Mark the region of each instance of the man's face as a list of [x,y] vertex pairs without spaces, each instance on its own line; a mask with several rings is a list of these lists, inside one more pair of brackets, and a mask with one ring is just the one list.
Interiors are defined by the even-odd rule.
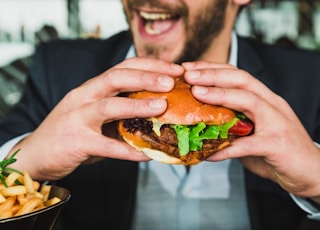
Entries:
[[148,57],[177,62],[197,60],[205,52],[213,41],[224,27],[225,15],[226,10],[229,0],[134,0],[122,0],[126,16],[134,41],[137,55],[141,57]]

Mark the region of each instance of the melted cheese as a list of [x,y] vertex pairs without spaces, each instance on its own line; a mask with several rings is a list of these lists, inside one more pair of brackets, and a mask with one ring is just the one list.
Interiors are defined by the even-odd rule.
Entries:
[[161,134],[160,130],[162,126],[164,123],[160,122],[158,119],[154,118],[150,118],[150,120],[153,124],[153,128],[152,128],[154,132],[155,132],[157,136],[160,136]]

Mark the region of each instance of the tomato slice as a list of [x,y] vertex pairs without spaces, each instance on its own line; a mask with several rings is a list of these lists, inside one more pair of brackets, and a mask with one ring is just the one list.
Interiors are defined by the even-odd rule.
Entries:
[[253,128],[253,123],[251,121],[247,120],[239,120],[234,126],[229,129],[228,133],[230,134],[234,134],[240,136],[244,136],[248,135],[252,132]]

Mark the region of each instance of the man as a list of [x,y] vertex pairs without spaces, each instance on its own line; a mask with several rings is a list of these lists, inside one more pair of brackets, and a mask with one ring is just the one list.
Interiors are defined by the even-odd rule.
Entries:
[[[35,179],[52,181],[71,190],[72,198],[61,215],[59,227],[66,229],[258,229],[306,229],[319,228],[319,222],[309,220],[318,218],[319,212],[316,205],[320,203],[320,151],[314,142],[320,143],[319,101],[320,93],[316,88],[319,84],[319,54],[302,51],[290,51],[260,44],[233,34],[233,27],[239,8],[249,3],[249,0],[212,0],[202,1],[184,0],[170,1],[166,0],[148,1],[122,0],[133,40],[134,50],[130,36],[126,31],[107,40],[63,41],[44,44],[37,51],[24,96],[21,101],[1,123],[0,132],[2,151],[5,156],[17,149],[21,149],[14,166],[18,169],[27,169]],[[197,99],[206,103],[222,105],[242,112],[255,123],[254,134],[236,141],[229,147],[215,154],[204,162],[191,168],[189,174],[184,167],[166,165],[155,162],[118,139],[113,125],[116,120],[135,117],[149,117],[160,114],[167,108],[164,100],[135,100],[116,96],[123,92],[146,90],[160,92],[172,90],[174,78],[182,75],[193,86],[192,92]],[[141,58],[128,58],[136,55]]]

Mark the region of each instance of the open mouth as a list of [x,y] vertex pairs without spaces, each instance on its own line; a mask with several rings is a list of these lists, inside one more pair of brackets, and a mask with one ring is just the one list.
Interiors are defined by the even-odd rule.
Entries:
[[149,35],[159,35],[169,31],[170,30],[175,26],[180,17],[179,15],[172,14],[168,13],[158,12],[154,12],[138,11],[138,15],[139,15],[141,19],[142,27],[143,28],[145,33]]

